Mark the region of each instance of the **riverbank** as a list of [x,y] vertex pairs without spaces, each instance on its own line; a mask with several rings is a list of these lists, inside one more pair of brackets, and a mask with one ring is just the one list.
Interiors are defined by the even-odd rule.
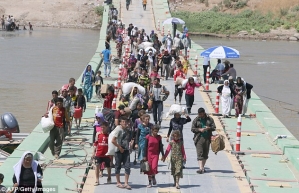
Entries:
[[95,11],[96,6],[103,4],[103,0],[58,0],[47,1],[43,0],[39,1],[29,1],[9,0],[0,1],[0,15],[8,16],[9,15],[13,15],[16,21],[16,24],[24,25],[28,26],[29,21],[35,27],[45,27],[68,28],[78,28],[95,29],[99,29],[101,24],[100,21],[101,16],[97,15]]
[[[222,38],[245,39],[276,40],[280,40],[299,41],[299,1],[287,1],[281,0],[283,3],[275,1],[262,0],[258,1],[254,0],[249,0],[245,1],[241,0],[227,0],[223,1],[217,0],[199,0],[187,0],[183,1],[170,1],[168,2],[172,16],[180,18],[185,21],[190,33],[194,35],[201,35]],[[278,4],[280,7],[277,8]]]

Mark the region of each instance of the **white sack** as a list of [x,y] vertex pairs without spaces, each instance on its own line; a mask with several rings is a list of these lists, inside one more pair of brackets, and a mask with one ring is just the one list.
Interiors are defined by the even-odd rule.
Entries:
[[175,104],[171,105],[171,106],[167,114],[166,113],[166,118],[170,115],[174,115],[176,113],[182,114],[186,114],[186,112],[187,112],[185,107],[181,107],[183,106],[176,104]]
[[115,134],[117,129],[116,128],[109,134],[108,141],[108,153],[107,151],[106,155],[111,155],[111,156],[115,155],[116,150],[117,152],[117,148],[112,142],[112,140]]
[[[181,86],[182,84],[182,88],[185,88],[187,83],[188,83],[188,79],[185,79],[183,80]],[[195,83],[199,83],[199,81],[197,77],[193,77]]]
[[133,87],[137,87],[137,84],[133,82],[127,82],[129,83],[124,83],[122,86],[122,93],[126,95],[126,94],[130,94]]
[[134,98],[131,102],[129,107],[131,110],[132,111],[136,109],[137,105],[137,103],[141,100],[137,97],[134,97]]
[[124,83],[122,86],[122,90],[123,94],[125,94],[126,95],[131,93],[133,87],[137,87],[138,89],[138,93],[142,94],[140,95],[145,95],[145,88],[141,86],[140,85],[133,82],[127,82],[129,83]]

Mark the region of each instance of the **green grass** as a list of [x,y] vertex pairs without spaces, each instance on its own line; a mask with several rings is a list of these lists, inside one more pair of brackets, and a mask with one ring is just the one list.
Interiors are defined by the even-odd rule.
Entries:
[[96,14],[100,16],[102,16],[104,11],[104,7],[102,6],[97,6],[95,9]]
[[253,29],[257,30],[261,33],[266,33],[275,28],[282,26],[287,29],[294,27],[298,30],[299,26],[298,22],[298,17],[291,17],[290,16],[288,20],[283,17],[279,17],[274,14],[270,12],[267,14],[263,14],[257,11],[245,10],[237,14],[231,14],[227,13],[219,12],[217,8],[213,8],[213,11],[193,12],[182,11],[172,12],[172,17],[177,17],[183,19],[186,23],[190,32],[212,33],[225,34],[235,34],[240,31],[245,30],[249,32]]

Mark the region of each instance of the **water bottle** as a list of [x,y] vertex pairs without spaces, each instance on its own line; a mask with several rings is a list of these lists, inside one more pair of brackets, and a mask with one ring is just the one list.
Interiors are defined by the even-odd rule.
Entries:
[[39,173],[37,173],[37,179],[42,180],[43,180],[43,178],[41,174]]

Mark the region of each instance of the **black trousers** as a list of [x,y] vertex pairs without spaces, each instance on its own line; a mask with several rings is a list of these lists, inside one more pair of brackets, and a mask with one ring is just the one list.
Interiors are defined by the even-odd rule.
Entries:
[[206,76],[207,70],[209,66],[210,65],[203,65],[204,73],[203,71],[204,83],[206,83]]
[[162,116],[163,108],[163,101],[153,101],[153,115],[154,121],[156,124],[159,120],[160,123],[162,121],[162,117],[160,116]]
[[180,99],[182,97],[183,93],[183,89],[182,88],[178,88],[179,86],[180,85],[175,85],[175,91],[174,95],[175,99],[179,94]]
[[191,95],[185,94],[186,105],[187,107],[188,113],[191,113],[191,109],[193,105],[194,101],[194,95]]

